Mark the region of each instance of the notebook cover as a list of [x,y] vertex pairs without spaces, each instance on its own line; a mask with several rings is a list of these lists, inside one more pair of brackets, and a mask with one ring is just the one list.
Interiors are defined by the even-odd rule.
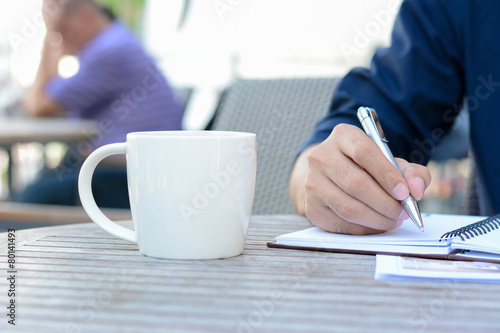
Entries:
[[297,250],[315,251],[337,253],[357,254],[366,255],[374,255],[379,254],[415,257],[433,259],[446,259],[450,260],[471,261],[489,262],[496,263],[500,263],[500,260],[492,259],[485,259],[469,258],[455,255],[462,250],[457,250],[449,254],[415,254],[392,252],[380,251],[358,250],[333,249],[331,248],[310,247],[302,246],[295,246],[279,244],[275,242],[268,242],[267,246],[271,248],[277,248]]

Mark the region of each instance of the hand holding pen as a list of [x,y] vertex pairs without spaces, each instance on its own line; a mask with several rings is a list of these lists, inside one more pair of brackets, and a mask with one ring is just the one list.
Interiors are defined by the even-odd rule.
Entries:
[[[388,141],[386,138],[375,110],[367,107],[359,107],[357,115],[359,120],[366,134],[372,139],[373,139],[384,155],[399,172],[403,175],[388,145]],[[415,199],[409,194],[407,198],[400,200],[401,203],[404,210],[421,231],[424,232],[424,228],[422,219],[418,205]]]
[[429,170],[424,166],[410,163],[402,159],[395,159],[400,171],[389,161],[377,144],[358,127],[346,124],[338,124],[328,138],[320,144],[309,148],[301,154],[297,160],[292,176],[291,186],[295,185],[293,177],[299,177],[303,174],[304,194],[293,198],[299,213],[304,213],[314,225],[331,232],[353,234],[369,234],[378,233],[393,229],[401,225],[408,215],[403,209],[400,202],[405,200],[411,195],[415,200],[420,200],[431,179]]

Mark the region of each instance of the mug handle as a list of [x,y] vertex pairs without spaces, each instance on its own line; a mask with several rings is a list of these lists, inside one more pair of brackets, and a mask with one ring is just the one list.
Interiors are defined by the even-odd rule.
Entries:
[[127,150],[127,143],[115,143],[103,146],[94,151],[86,160],[83,164],[79,174],[78,185],[79,193],[81,202],[84,209],[92,221],[109,233],[120,238],[136,243],[137,243],[137,235],[136,231],[125,228],[115,223],[106,217],[98,207],[92,193],[91,182],[94,171],[98,164],[106,157],[117,154],[126,154]]

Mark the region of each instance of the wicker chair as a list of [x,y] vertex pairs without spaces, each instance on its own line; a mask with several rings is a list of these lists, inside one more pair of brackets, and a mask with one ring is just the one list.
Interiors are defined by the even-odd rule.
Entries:
[[211,128],[213,130],[252,132],[257,134],[258,150],[258,157],[257,179],[253,214],[289,214],[296,213],[288,194],[288,179],[298,148],[311,132],[315,124],[328,110],[337,80],[332,78],[315,78],[309,79],[238,80],[226,90],[217,109]]

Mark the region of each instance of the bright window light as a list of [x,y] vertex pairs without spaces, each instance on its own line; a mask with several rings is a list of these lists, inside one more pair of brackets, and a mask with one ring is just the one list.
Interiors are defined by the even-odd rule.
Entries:
[[63,78],[68,78],[74,75],[78,72],[79,68],[79,62],[76,56],[64,56],[59,60],[58,71],[59,75]]

